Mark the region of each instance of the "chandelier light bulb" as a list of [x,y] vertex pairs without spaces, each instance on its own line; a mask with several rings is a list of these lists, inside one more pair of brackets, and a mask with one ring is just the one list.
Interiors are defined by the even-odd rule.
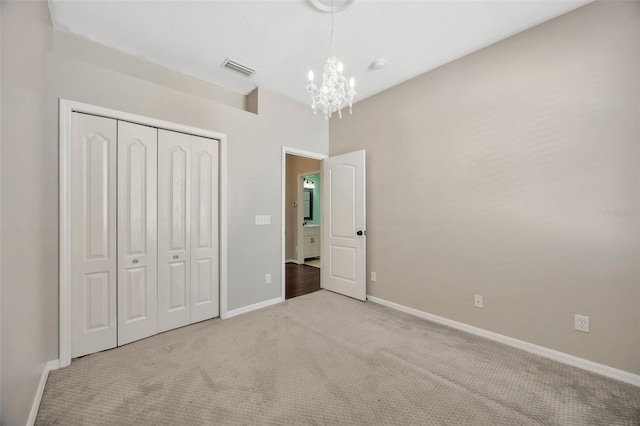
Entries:
[[309,82],[313,82],[314,78],[314,74],[312,70],[310,70],[308,74],[308,78]]
[[338,62],[338,72],[341,73],[343,72],[343,67],[344,69],[342,62]]
[[353,89],[355,86],[355,81],[353,77],[351,77],[349,83],[351,88]]

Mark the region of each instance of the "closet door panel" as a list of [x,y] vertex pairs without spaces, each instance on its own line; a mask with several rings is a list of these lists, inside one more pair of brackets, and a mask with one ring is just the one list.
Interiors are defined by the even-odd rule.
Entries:
[[219,316],[218,243],[218,141],[201,137],[191,136],[192,160],[192,177],[191,181],[192,205],[191,238],[191,323]]
[[157,333],[157,129],[151,127],[119,121],[118,126],[118,346],[150,336]]
[[190,268],[191,234],[191,144],[189,135],[159,129],[158,140],[158,168],[159,172],[158,187],[159,214],[158,235],[158,289],[158,318],[159,332],[189,324],[191,315],[191,295],[190,288],[191,272]]
[[71,164],[72,184],[72,248],[72,358],[114,347],[117,343],[116,284],[116,137],[117,120],[77,113],[72,114],[72,160]]

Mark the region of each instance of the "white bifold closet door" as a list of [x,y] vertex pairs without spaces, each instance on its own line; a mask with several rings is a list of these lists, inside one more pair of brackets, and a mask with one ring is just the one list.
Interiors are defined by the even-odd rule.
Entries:
[[213,318],[219,316],[219,275],[218,198],[218,141],[201,137],[191,136],[192,169],[191,180],[191,198],[192,204],[191,219],[191,323]]
[[116,170],[117,124],[116,120],[82,114],[74,113],[72,117],[72,129],[73,135],[71,171],[72,186],[71,195],[72,218],[71,222],[72,240],[71,244],[72,294],[72,358],[115,347],[117,343],[116,282],[117,249],[116,244]]
[[193,323],[219,315],[218,276],[218,156],[218,141],[170,131],[158,130],[158,330],[163,331]]
[[117,275],[118,325],[118,346],[153,335],[158,332],[157,297],[157,128],[122,121],[118,121],[118,226],[118,271]]
[[218,141],[97,116],[73,113],[72,120],[71,202],[72,334],[72,358],[122,345],[166,330],[219,316],[218,191]]

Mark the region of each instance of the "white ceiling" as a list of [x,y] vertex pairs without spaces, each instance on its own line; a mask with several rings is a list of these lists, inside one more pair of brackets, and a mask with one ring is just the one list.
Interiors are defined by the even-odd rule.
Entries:
[[[194,1],[85,1],[48,0],[54,26],[130,54],[232,90],[245,94],[260,86],[303,103],[309,103],[305,87],[307,73],[312,68],[318,77],[330,52],[330,34],[331,14],[316,10],[309,0],[270,1],[266,0]],[[529,1],[518,0],[500,1],[479,0],[467,1],[405,1],[355,0],[349,8],[335,15],[335,53],[344,64],[346,77],[355,77],[358,101],[416,76],[586,4],[592,0],[562,1],[557,0]],[[257,74],[250,79],[220,67],[227,57],[257,69]],[[376,58],[384,58],[388,65],[382,70],[373,71],[368,67]]]

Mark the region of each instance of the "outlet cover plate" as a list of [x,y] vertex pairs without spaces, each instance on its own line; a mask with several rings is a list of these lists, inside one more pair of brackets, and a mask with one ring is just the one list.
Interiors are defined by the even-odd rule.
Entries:
[[580,315],[576,314],[574,320],[574,326],[575,330],[583,332],[589,333],[590,329],[589,321],[589,317],[588,316]]
[[377,280],[377,276],[376,272],[371,272],[371,281],[374,282]]
[[483,296],[479,295],[474,295],[474,306],[478,308],[483,308]]

